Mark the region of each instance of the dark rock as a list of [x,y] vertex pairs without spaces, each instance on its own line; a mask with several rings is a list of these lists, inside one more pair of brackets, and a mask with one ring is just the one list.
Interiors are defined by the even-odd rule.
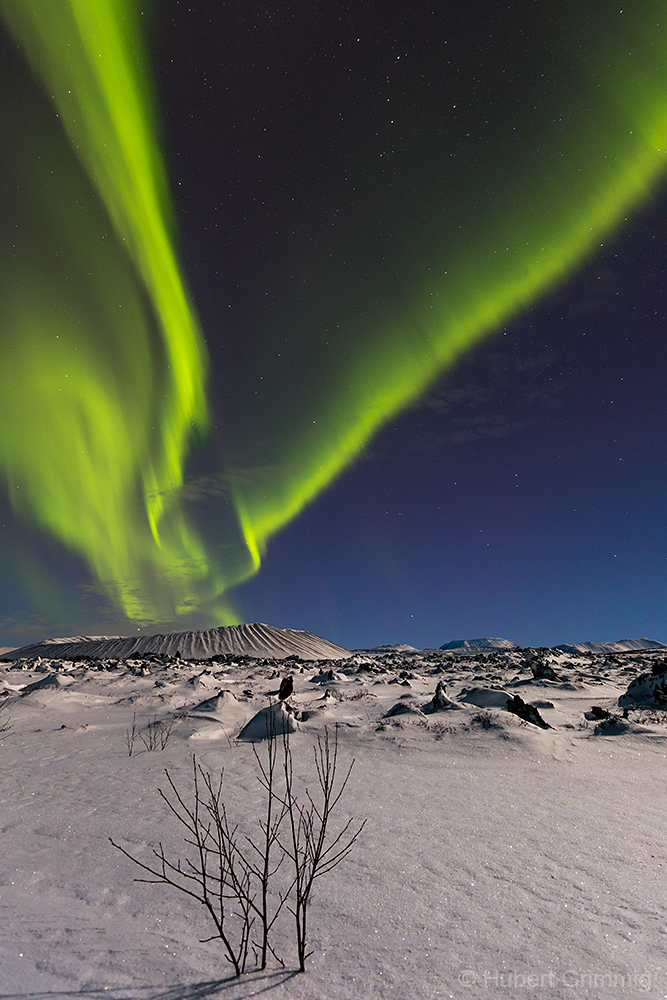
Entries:
[[508,699],[506,706],[506,710],[522,719],[544,729],[550,729],[552,728],[541,716],[538,710],[533,706],[525,703],[520,696],[516,695]]
[[589,712],[585,713],[585,717],[590,720],[599,720],[611,718],[611,713],[607,710],[599,706],[593,705]]
[[554,669],[547,663],[541,660],[537,660],[531,664],[531,670],[535,678],[540,678],[552,680],[556,680],[557,678]]
[[293,692],[293,679],[292,675],[288,675],[281,680],[278,696],[280,701],[285,701]]
[[319,671],[320,672],[309,679],[311,683],[327,683],[335,681],[336,677],[333,669]]

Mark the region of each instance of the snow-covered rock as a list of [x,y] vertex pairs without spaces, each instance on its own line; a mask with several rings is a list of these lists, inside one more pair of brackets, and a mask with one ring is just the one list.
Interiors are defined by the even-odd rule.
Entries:
[[267,739],[269,735],[281,736],[285,733],[292,733],[298,730],[298,724],[293,714],[285,703],[281,701],[266,707],[259,711],[243,728],[238,736],[239,740],[246,742],[260,742]]
[[621,707],[629,706],[635,704],[641,704],[665,707],[667,703],[667,673],[642,673],[629,684],[626,692],[619,697],[618,702]]
[[459,697],[459,702],[470,704],[482,708],[506,708],[508,702],[512,696],[505,691],[501,690],[484,688],[474,688],[470,690],[464,690]]

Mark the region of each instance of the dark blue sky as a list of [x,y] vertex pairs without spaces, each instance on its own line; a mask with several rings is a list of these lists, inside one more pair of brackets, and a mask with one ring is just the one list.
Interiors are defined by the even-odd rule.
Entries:
[[[580,125],[579,88],[599,71],[595,45],[619,10],[611,3],[566,0],[548,12],[530,0],[439,5],[369,0],[363,3],[228,3],[162,0],[156,7],[151,43],[165,150],[178,217],[181,257],[209,346],[215,433],[193,458],[188,474],[198,525],[221,553],[236,529],[225,484],[228,467],[268,463],[311,405],[342,379],[364,316],[390,317],[429,264],[445,226],[468,225],[473,260],[476,230],[489,208],[489,185],[516,196],[515,174],[529,156],[558,193],[560,163]],[[243,619],[314,631],[349,648],[399,642],[432,647],[456,638],[498,635],[526,645],[646,636],[667,642],[665,498],[667,494],[665,291],[667,191],[662,189],[565,282],[471,351],[368,443],[363,456],[271,541],[259,574],[231,594]],[[55,633],[137,631],[110,609],[82,565],[36,529],[17,522],[1,502],[0,646]]]
[[242,607],[271,622],[321,631],[349,647],[402,641],[417,646],[439,645],[453,638],[500,634],[526,646],[645,635],[664,640],[667,630],[665,607],[667,568],[665,429],[667,408],[664,276],[666,205],[664,197],[634,220],[608,251],[567,285],[472,352],[425,399],[383,431],[360,462],[272,543],[262,573],[238,592]]
[[[667,640],[665,501],[667,490],[665,455],[665,269],[667,197],[658,195],[563,286],[476,348],[407,412],[393,420],[368,446],[365,456],[271,542],[260,574],[234,593],[245,618],[312,630],[350,647],[400,641],[428,647],[461,637],[500,635],[531,645],[643,635]],[[438,102],[459,101],[472,130],[484,119],[491,99],[484,91],[485,76],[501,65],[509,86],[494,106],[524,129],[529,140],[545,107],[567,107],[569,95],[548,90],[544,70],[559,65],[573,85],[605,5],[565,3],[559,10],[562,53],[541,42],[544,12],[533,3],[452,5],[437,13],[428,5],[377,4],[304,6],[294,2],[280,7],[230,5],[215,15],[209,6],[175,5],[163,23],[162,62],[171,154],[190,276],[209,337],[220,398],[225,395],[225,364],[241,359],[251,366],[257,302],[284,290],[280,267],[292,250],[293,229],[328,226],[337,205],[333,176],[341,156],[335,124],[339,108],[367,107],[369,136],[386,96],[414,102],[414,156],[403,153],[423,188],[420,211],[438,194],[429,175],[428,120],[437,123]],[[372,142],[358,126],[343,152],[359,165]],[[225,333],[229,304],[247,319],[233,337]],[[492,170],[499,151],[491,142],[480,151]],[[396,79],[396,53],[412,55],[402,77]],[[374,251],[369,233],[357,230],[351,238]],[[285,122],[287,149],[275,135],[277,122]],[[333,68],[341,50],[350,79]],[[304,374],[295,363],[291,389]],[[392,89],[381,88],[385,64]],[[308,315],[300,301],[292,316]],[[359,35],[364,52],[349,46]],[[294,209],[294,177],[300,180]]]
[[[665,459],[665,269],[667,197],[659,194],[568,281],[475,349],[408,411],[395,419],[369,444],[365,456],[271,542],[260,574],[234,593],[245,619],[312,630],[350,647],[395,642],[436,646],[453,638],[499,635],[530,645],[645,635],[667,640],[665,502],[667,482]],[[567,108],[599,20],[612,15],[605,5],[565,3],[549,16],[551,40],[544,41],[544,10],[532,3],[446,6],[387,4],[228,6],[214,15],[210,5],[173,5],[163,25],[161,56],[172,161],[190,276],[210,342],[219,399],[226,397],[225,367],[251,366],[258,347],[253,326],[267,297],[278,303],[287,283],[280,267],[294,260],[293,231],[330,231],[337,209],[334,175],[344,155],[360,169],[377,139],[376,115],[387,97],[412,103],[414,129],[405,140],[402,163],[414,170],[423,215],[437,200],[437,110],[448,100],[458,101],[467,129],[487,124],[489,106],[501,114],[489,124],[501,135],[505,119],[537,134],[545,110]],[[358,105],[368,110],[340,150],[337,116]],[[490,139],[470,159],[482,177],[502,156]],[[375,244],[363,228],[347,236],[372,257],[384,243],[385,222]],[[508,80],[506,94],[485,93],[485,76]],[[301,366],[295,361],[287,382],[297,404]],[[370,263],[363,278],[381,286],[382,270]],[[227,308],[246,318],[230,333]],[[562,70],[561,91],[543,81]],[[310,315],[296,296],[293,316]],[[397,78],[397,55],[411,55]],[[387,197],[378,174],[378,202]],[[415,208],[407,198],[402,219]]]

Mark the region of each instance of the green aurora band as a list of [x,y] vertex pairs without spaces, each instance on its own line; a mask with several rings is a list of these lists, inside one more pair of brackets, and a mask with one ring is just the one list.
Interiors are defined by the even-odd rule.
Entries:
[[[189,525],[178,502],[185,458],[193,435],[207,428],[206,348],[178,269],[170,234],[170,204],[161,155],[157,145],[137,5],[129,0],[43,0],[38,5],[4,0],[0,5],[6,21],[50,94],[89,183],[69,160],[51,123],[44,122],[19,146],[26,127],[16,121],[18,198],[27,193],[15,223],[15,255],[3,261],[6,289],[3,308],[1,360],[6,386],[1,405],[0,460],[15,510],[48,530],[85,559],[115,602],[133,619],[158,622],[188,613],[223,590],[223,580],[211,571],[203,543]],[[33,107],[15,113],[29,119],[40,112]],[[35,234],[43,246],[35,251]]]
[[[16,245],[2,253],[5,285],[0,356],[7,388],[0,401],[0,463],[14,507],[80,555],[129,619],[159,622],[200,610],[211,624],[236,620],[221,595],[258,570],[269,539],[321,492],[361,453],[374,433],[420,394],[462,353],[563,280],[623,223],[629,211],[647,201],[663,176],[667,146],[667,71],[663,4],[643,4],[641,11],[619,11],[597,32],[596,47],[567,99],[567,113],[556,128],[549,119],[530,153],[510,144],[479,175],[480,198],[468,214],[457,202],[453,177],[451,200],[433,214],[443,222],[427,268],[399,305],[367,311],[362,321],[350,321],[344,359],[306,404],[258,412],[228,428],[234,455],[226,474],[240,535],[219,567],[186,517],[180,497],[189,446],[208,427],[206,348],[176,263],[166,181],[155,130],[152,94],[137,5],[130,0],[0,0],[0,10],[54,103],[72,148],[66,149],[56,120],[34,124],[42,153],[36,158],[28,140],[15,154],[16,166],[2,156],[3,175],[27,192],[20,209],[5,208],[5,224],[16,227]],[[21,245],[21,231],[41,234],[41,250]]]
[[[263,420],[264,444],[259,448],[248,438],[238,450],[238,482],[233,495],[251,560],[249,573],[258,568],[270,537],[297,515],[363,451],[371,438],[392,416],[426,391],[444,368],[565,279],[623,225],[630,211],[646,203],[663,178],[667,161],[667,11],[661,2],[639,5],[634,11],[598,9],[595,42],[576,72],[562,82],[563,93],[536,118],[531,99],[522,105],[537,121],[531,143],[513,143],[510,131],[502,146],[491,151],[493,160],[472,169],[474,193],[464,171],[457,172],[443,159],[439,165],[444,175],[431,208],[442,226],[420,254],[425,266],[393,305],[369,305],[361,322],[337,303],[330,303],[327,336],[330,340],[337,306],[350,327],[337,349],[344,362],[337,370],[333,357],[316,372],[317,396],[294,416],[286,406],[270,438],[268,413]],[[392,300],[392,274],[389,265],[383,298]],[[443,108],[441,127],[455,132],[453,120]],[[561,51],[556,34],[551,49]],[[318,263],[326,268],[324,252]],[[234,427],[239,439],[244,428]],[[356,232],[364,232],[357,219]]]

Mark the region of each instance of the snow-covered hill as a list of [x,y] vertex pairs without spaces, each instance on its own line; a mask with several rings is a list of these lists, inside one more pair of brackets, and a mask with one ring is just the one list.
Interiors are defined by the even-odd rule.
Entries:
[[294,655],[304,660],[339,659],[350,656],[350,652],[344,648],[306,631],[279,628],[261,623],[254,623],[206,630],[130,637],[74,637],[50,639],[13,650],[10,655],[12,659],[50,658],[59,660],[89,658],[125,660],[150,656],[160,656],[185,660],[205,659],[218,654],[235,654],[267,659],[281,659]]
[[566,652],[577,653],[589,652],[596,653],[610,653],[625,652],[652,649],[667,649],[664,643],[646,638],[628,639],[608,642],[602,641],[590,641],[573,644],[564,644],[554,647]]
[[439,647],[444,650],[455,650],[460,651],[473,650],[477,652],[488,650],[504,650],[518,648],[516,643],[508,639],[495,637],[483,637],[485,638],[453,640]]

